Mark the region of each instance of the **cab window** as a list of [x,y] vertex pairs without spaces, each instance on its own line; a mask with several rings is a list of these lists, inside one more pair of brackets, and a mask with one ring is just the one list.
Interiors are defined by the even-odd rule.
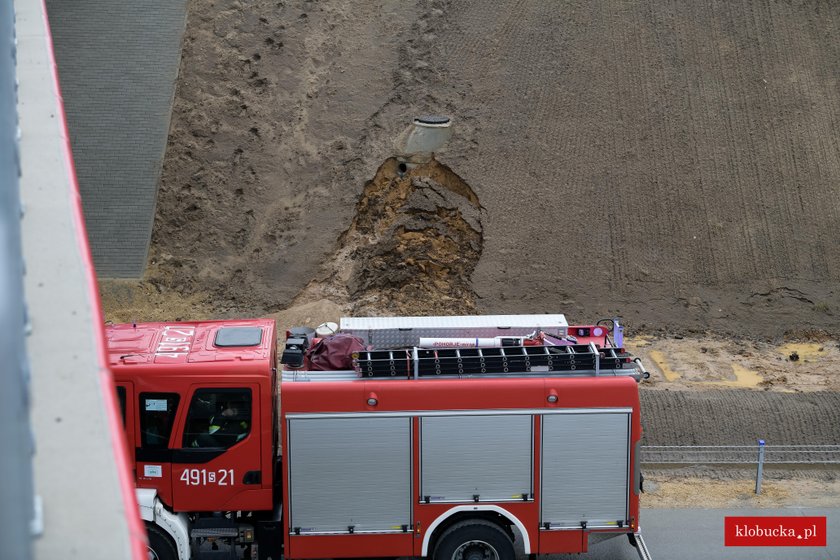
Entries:
[[250,432],[252,421],[252,401],[251,390],[246,388],[198,389],[194,394],[190,404],[182,445],[186,448],[228,448],[245,439]]
[[179,395],[175,393],[141,393],[139,397],[140,407],[141,448],[166,448],[168,443],[175,417],[179,400]]

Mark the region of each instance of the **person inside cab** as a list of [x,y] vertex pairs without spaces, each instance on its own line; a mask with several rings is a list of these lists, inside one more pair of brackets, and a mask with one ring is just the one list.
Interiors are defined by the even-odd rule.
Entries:
[[249,425],[246,407],[240,402],[232,400],[220,402],[219,412],[209,418],[208,425],[206,433],[198,435],[191,446],[195,447],[220,447],[227,448],[244,439],[249,434]]

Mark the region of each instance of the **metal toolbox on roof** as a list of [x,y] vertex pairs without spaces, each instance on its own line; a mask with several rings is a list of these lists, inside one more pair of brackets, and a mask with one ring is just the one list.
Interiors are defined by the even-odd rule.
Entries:
[[346,317],[340,319],[340,331],[360,337],[366,344],[379,348],[401,348],[417,346],[421,337],[475,337],[518,336],[528,335],[537,330],[560,337],[566,336],[568,324],[563,314],[536,314],[530,315],[445,316],[421,317]]

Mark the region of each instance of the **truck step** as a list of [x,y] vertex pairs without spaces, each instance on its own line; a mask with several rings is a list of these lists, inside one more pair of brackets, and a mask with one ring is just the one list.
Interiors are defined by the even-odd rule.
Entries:
[[641,532],[637,532],[633,534],[636,544],[636,550],[639,556],[640,560],[652,560],[652,557],[642,536]]

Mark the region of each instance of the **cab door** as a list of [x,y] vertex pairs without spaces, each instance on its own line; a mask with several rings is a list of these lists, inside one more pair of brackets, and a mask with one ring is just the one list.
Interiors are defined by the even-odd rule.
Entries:
[[156,489],[161,500],[168,505],[172,505],[171,466],[171,450],[172,430],[178,411],[180,395],[176,393],[156,392],[140,392],[138,398],[139,436],[135,450],[136,472],[136,483],[138,488],[151,488]]
[[271,489],[263,490],[261,478],[260,411],[259,385],[254,383],[226,386],[194,386],[188,396],[189,405],[175,435],[177,447],[172,450],[172,482],[174,501],[173,507],[177,511],[225,511],[266,509],[271,507]]

